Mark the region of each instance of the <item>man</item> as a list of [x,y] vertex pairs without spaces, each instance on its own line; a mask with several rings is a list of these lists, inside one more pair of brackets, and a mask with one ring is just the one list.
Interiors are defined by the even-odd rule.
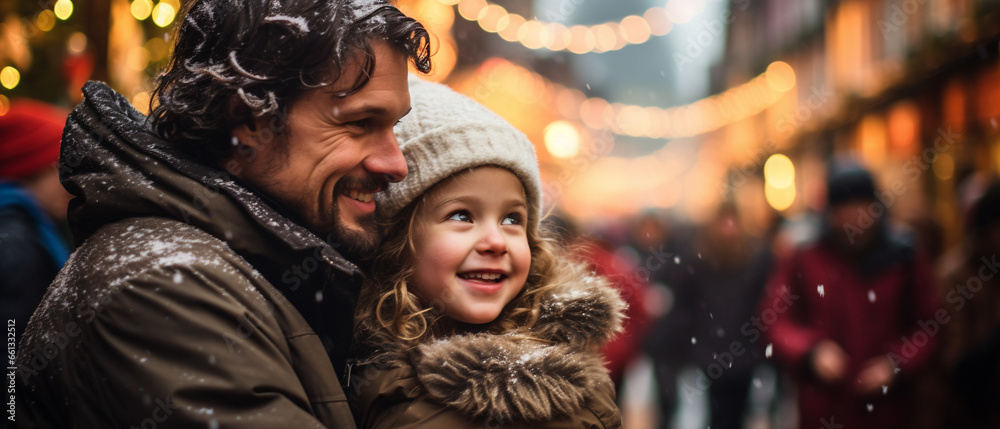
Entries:
[[936,330],[928,332],[926,327],[935,322],[936,301],[928,263],[915,246],[892,232],[888,220],[888,209],[878,197],[872,176],[860,166],[835,164],[828,181],[825,231],[815,243],[797,250],[780,265],[769,281],[769,294],[761,303],[761,315],[753,319],[755,330],[762,331],[767,341],[772,343],[774,358],[792,371],[798,384],[799,424],[802,428],[838,425],[854,428],[881,428],[910,427],[912,380],[933,354]]
[[84,88],[85,99],[71,115],[65,133],[61,161],[63,185],[76,197],[70,205],[70,222],[79,247],[55,281],[30,322],[18,355],[17,422],[23,427],[355,427],[338,375],[343,373],[351,333],[353,308],[360,284],[360,272],[354,262],[375,246],[372,194],[408,173],[391,128],[409,109],[406,60],[425,73],[429,68],[426,30],[386,2],[366,0],[204,0],[192,2],[180,23],[172,63],[156,83],[156,106],[149,121],[103,84],[89,83]]
[[0,274],[0,310],[1,320],[14,322],[15,343],[21,337],[29,318],[41,300],[46,289],[67,259],[69,251],[62,233],[57,225],[64,222],[70,196],[60,184],[56,164],[58,160],[61,135],[67,113],[53,106],[33,100],[15,100],[6,114],[0,116]]

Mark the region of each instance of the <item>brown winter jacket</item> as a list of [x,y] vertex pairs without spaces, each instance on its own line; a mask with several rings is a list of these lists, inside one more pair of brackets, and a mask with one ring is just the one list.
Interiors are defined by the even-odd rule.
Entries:
[[538,322],[529,330],[500,333],[481,333],[457,335],[426,343],[409,352],[381,355],[365,361],[370,363],[353,368],[348,391],[353,400],[359,427],[367,429],[398,428],[416,429],[483,428],[621,428],[621,416],[615,401],[614,386],[596,350],[620,330],[625,306],[618,293],[601,278],[586,276],[573,283],[561,285],[547,296]]
[[184,157],[146,127],[143,116],[105,85],[91,82],[84,87],[85,99],[69,118],[64,136],[61,162],[63,184],[74,196],[69,217],[79,246],[48,291],[28,325],[18,353],[17,426],[24,427],[93,428],[270,427],[354,428],[354,422],[335,368],[342,366],[351,340],[351,317],[360,282],[359,271],[329,244],[282,215],[276,208],[222,172]]

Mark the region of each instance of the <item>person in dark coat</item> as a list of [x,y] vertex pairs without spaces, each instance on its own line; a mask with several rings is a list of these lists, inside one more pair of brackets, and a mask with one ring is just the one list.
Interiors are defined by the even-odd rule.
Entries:
[[[688,247],[675,260],[678,267],[670,280],[674,298],[671,310],[654,324],[647,339],[658,377],[660,397],[689,402],[696,396],[704,395],[708,398],[711,428],[742,428],[747,407],[753,372],[763,361],[763,347],[757,339],[746,337],[743,328],[752,320],[772,267],[772,257],[765,244],[750,237],[740,226],[740,218],[735,204],[726,201],[719,208],[714,218],[695,232]],[[694,384],[681,385],[679,396],[675,395],[677,374],[682,368],[695,366],[698,377]],[[668,427],[671,416],[665,413],[661,421],[661,427]],[[676,404],[667,404],[666,410],[676,410]]]
[[62,131],[67,114],[57,107],[33,100],[15,100],[6,113],[0,117],[0,274],[0,315],[5,322],[13,323],[15,344],[19,342],[29,318],[41,301],[45,291],[67,259],[69,250],[61,225],[65,222],[67,207],[71,197],[59,183],[57,164]]
[[99,428],[112,427],[236,427],[355,428],[340,378],[352,339],[352,314],[362,277],[356,261],[374,248],[373,195],[408,173],[391,127],[411,108],[406,84],[408,59],[424,72],[429,70],[426,31],[385,1],[202,0],[190,2],[181,17],[172,60],[153,91],[158,104],[148,119],[130,106],[127,100],[102,83],[90,82],[83,87],[84,101],[74,109],[66,125],[60,162],[62,183],[73,196],[68,217],[78,246],[31,318],[17,355],[17,424],[21,427]]
[[[796,250],[780,264],[771,278],[756,329],[771,343],[774,358],[793,374],[797,383],[800,427],[817,427],[833,425],[855,428],[909,427],[908,418],[911,403],[909,383],[933,354],[938,332],[933,329],[937,307],[928,263],[915,246],[890,230],[887,208],[878,197],[871,174],[857,165],[834,165],[829,178],[825,231],[816,242]],[[783,296],[789,297],[790,305],[776,305]]]

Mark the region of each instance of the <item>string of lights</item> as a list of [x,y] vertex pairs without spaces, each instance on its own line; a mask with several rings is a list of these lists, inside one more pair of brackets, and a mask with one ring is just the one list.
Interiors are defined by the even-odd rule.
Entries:
[[504,40],[517,43],[534,50],[566,51],[578,54],[607,52],[621,49],[626,46],[645,43],[655,36],[663,36],[669,33],[674,25],[688,22],[704,7],[703,2],[683,2],[679,0],[671,0],[663,7],[651,7],[641,15],[630,15],[619,20],[591,26],[579,25],[566,26],[560,23],[526,18],[518,14],[509,12],[502,6],[489,3],[485,0],[437,0],[443,4],[456,6],[460,16],[468,21],[477,22],[484,31],[497,34]]

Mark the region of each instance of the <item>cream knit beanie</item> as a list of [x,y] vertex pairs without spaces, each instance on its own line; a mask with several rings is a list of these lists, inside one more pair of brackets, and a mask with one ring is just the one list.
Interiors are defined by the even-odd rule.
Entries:
[[377,208],[382,219],[390,218],[440,181],[466,169],[488,165],[502,167],[514,173],[523,184],[528,204],[529,221],[537,227],[541,214],[541,184],[538,164],[533,145],[523,133],[487,108],[441,84],[424,81],[410,74],[409,83],[412,110],[394,129],[409,170],[408,176],[400,182],[390,184],[385,191],[376,194]]

